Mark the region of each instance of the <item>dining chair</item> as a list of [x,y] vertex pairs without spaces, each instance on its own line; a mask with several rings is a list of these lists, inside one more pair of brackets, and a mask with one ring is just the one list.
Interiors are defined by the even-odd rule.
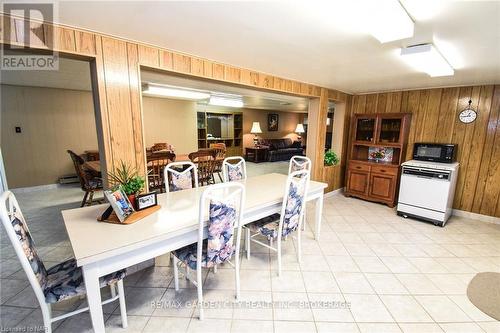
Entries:
[[83,158],[75,153],[71,150],[67,150],[67,151],[71,158],[78,178],[80,183],[81,188],[85,193],[83,199],[81,203],[81,207],[88,205],[92,205],[94,193],[103,189],[102,179],[92,172],[84,168],[84,164],[85,162]]
[[[290,160],[288,174],[292,173],[292,172],[305,169],[310,171],[312,168],[312,164],[311,160],[307,157],[306,156],[294,155]],[[304,222],[302,225],[302,230],[306,229],[307,216],[306,209],[307,204],[304,207]]]
[[164,172],[164,179],[165,189],[166,193],[189,189],[198,187],[198,175],[196,166],[192,162],[184,161],[179,162],[174,162],[170,163],[165,167]]
[[225,143],[211,143],[209,147],[214,150],[215,150],[216,154],[215,159],[216,159],[214,173],[218,173],[217,174],[221,182],[223,182],[223,179],[221,174],[222,172],[222,167],[223,161],[226,156],[227,149]]
[[204,185],[215,184],[214,172],[216,167],[216,151],[212,149],[203,149],[196,152],[191,152],[188,156],[191,161],[192,162],[197,164],[198,178],[200,185]]
[[149,190],[158,190],[163,191],[164,187],[164,176],[163,178],[164,169],[169,163],[175,161],[175,154],[167,151],[159,153],[153,153],[147,157],[148,178]]
[[[297,259],[300,264],[301,258],[301,225],[303,222],[303,215],[305,203],[305,196],[308,189],[310,174],[309,170],[300,170],[289,173],[285,186],[282,206],[280,214],[274,214],[244,226],[246,233],[245,245],[248,259],[250,259],[250,251],[251,243],[253,242],[277,252],[278,264],[278,276],[281,276],[282,262],[282,255],[281,246],[282,238],[287,238],[293,231],[298,231],[297,240]],[[257,236],[265,236],[270,244],[266,244],[256,239]],[[273,246],[273,242],[276,242],[276,247]]]
[[[56,317],[52,317],[51,305],[77,296],[82,296],[86,294],[85,284],[81,268],[77,266],[76,259],[70,259],[46,269],[38,254],[32,237],[18,203],[13,193],[6,190],[0,197],[0,218],[12,245],[38,301],[42,312],[45,332],[51,332],[52,323],[89,310],[88,306]],[[123,329],[128,327],[123,282],[126,270],[119,271],[106,275],[99,280],[101,288],[107,286],[111,287],[111,297],[101,303],[104,305],[119,299],[122,324]]]
[[224,181],[225,182],[240,180],[243,180],[247,178],[246,166],[246,162],[242,157],[238,156],[230,157],[224,159],[222,166]]
[[[200,320],[204,318],[202,284],[202,267],[215,270],[218,264],[227,263],[235,269],[236,300],[240,298],[239,256],[241,233],[242,229],[241,216],[245,199],[245,189],[242,183],[231,182],[233,183],[222,183],[209,186],[201,195],[199,205],[198,242],[173,251],[174,261],[174,290],[179,291],[179,267],[185,266],[184,276],[197,287],[199,315]],[[189,270],[196,270],[196,281],[191,278]],[[203,238],[207,229],[208,239]],[[234,256],[234,264],[230,261]],[[236,227],[236,241],[234,233]]]

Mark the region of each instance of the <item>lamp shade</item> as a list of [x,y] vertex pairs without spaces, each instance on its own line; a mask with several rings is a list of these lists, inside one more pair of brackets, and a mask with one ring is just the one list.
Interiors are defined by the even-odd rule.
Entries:
[[300,123],[298,124],[297,125],[295,131],[296,133],[300,134],[305,133],[305,131],[303,126],[304,125]]
[[255,134],[262,133],[262,131],[260,127],[260,123],[258,122],[253,122],[252,127],[250,133]]

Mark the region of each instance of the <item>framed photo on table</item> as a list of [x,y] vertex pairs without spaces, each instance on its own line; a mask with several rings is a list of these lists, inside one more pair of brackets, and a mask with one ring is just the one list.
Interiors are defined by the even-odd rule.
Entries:
[[134,209],[125,193],[120,189],[115,190],[108,190],[104,191],[104,194],[108,202],[109,202],[120,222],[124,222],[134,211]]
[[278,131],[279,123],[279,114],[271,113],[272,114],[268,114],[268,131]]
[[157,204],[157,192],[153,192],[145,194],[139,195],[136,198],[136,207],[138,211],[158,205]]

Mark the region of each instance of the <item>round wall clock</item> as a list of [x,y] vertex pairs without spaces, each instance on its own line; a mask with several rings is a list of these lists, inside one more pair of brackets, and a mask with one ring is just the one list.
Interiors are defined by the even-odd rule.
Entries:
[[462,111],[459,115],[459,120],[463,123],[472,123],[477,117],[477,112],[472,109],[471,106],[472,101],[470,100],[469,99],[469,104],[467,108]]

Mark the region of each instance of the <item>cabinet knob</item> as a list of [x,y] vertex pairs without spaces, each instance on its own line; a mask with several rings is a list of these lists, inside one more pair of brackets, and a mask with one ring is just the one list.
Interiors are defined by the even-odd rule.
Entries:
[[361,167],[360,166],[356,166],[356,169],[361,169]]

